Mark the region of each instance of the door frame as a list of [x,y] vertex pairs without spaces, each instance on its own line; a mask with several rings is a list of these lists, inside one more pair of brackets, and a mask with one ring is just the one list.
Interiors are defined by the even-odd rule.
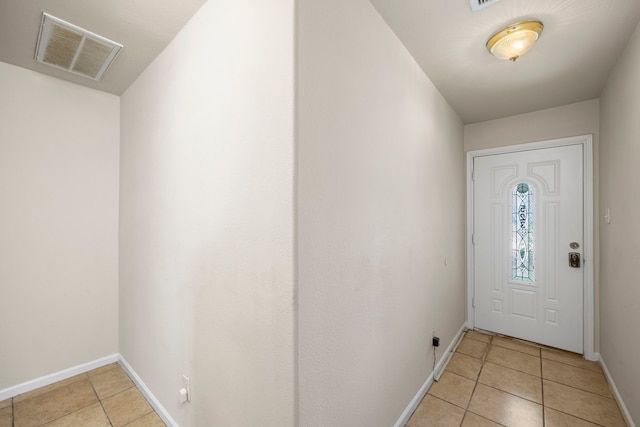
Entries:
[[584,196],[583,201],[584,229],[583,266],[584,270],[583,299],[583,350],[585,359],[594,361],[598,359],[598,355],[595,351],[595,326],[594,305],[595,301],[594,274],[594,212],[593,159],[593,135],[578,136],[479,150],[470,151],[466,153],[467,209],[466,240],[467,260],[467,327],[471,329],[475,328],[474,297],[475,288],[474,279],[473,223],[474,217],[473,170],[474,158],[483,156],[512,153],[571,145],[581,145],[583,149],[583,186]]

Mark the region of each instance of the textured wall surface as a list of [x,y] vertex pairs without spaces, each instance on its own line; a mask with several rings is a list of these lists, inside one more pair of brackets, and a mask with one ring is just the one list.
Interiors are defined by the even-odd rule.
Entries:
[[463,124],[367,0],[299,1],[298,6],[298,109],[299,345],[300,427],[348,426],[387,427],[394,424],[431,372],[433,362],[431,335],[434,328],[442,339],[442,349],[447,347],[464,322],[464,215]]
[[0,353],[0,390],[118,352],[118,261],[117,257],[119,134],[119,97],[79,86],[0,62],[0,336],[2,343]]
[[[214,0],[207,2],[171,44],[122,96],[122,149],[120,255],[120,348],[123,355],[181,426],[293,426],[295,414],[294,345],[293,128],[293,40],[293,1]],[[183,373],[192,380],[192,403],[181,405],[177,401]]]
[[[640,291],[637,269],[640,250],[640,227],[637,221],[640,203],[636,186],[640,179],[640,148],[639,142],[640,127],[640,26],[635,32],[611,76],[601,98],[601,141],[600,154],[602,178],[600,182],[601,200],[601,348],[601,354],[636,425],[640,424],[640,342],[637,338],[640,321]],[[611,224],[604,223],[603,217],[605,208],[610,208]]]
[[599,100],[592,100],[548,109],[469,125],[465,125],[465,151],[469,151],[555,139],[580,135],[593,134],[594,138],[595,157],[598,153],[599,113]]

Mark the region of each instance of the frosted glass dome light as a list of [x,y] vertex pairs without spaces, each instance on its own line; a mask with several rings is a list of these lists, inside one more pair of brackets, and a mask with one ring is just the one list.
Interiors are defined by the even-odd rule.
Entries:
[[506,26],[491,36],[486,44],[488,51],[493,55],[500,59],[508,59],[513,62],[520,56],[531,49],[541,34],[544,26],[540,21],[525,21]]

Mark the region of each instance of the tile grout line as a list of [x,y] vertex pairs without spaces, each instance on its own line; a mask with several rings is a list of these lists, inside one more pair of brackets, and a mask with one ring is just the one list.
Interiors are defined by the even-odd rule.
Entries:
[[548,361],[557,363],[586,371],[596,373],[600,373],[604,376],[604,373],[600,371],[597,371],[579,366],[569,363],[544,357],[541,357],[541,359],[548,360]]
[[[434,395],[429,393],[433,385],[427,391],[425,398],[428,394],[432,397],[459,408],[464,410],[463,416],[458,427],[460,427],[464,421],[467,413],[467,409],[470,403],[471,397],[470,397],[469,401],[466,406],[466,408],[462,408],[459,406],[447,400]],[[465,330],[461,337],[459,342],[453,350],[452,352],[453,354],[457,353],[457,349],[460,344],[467,336],[468,330]],[[405,427],[410,427],[408,422]],[[442,372],[443,376],[446,370]],[[434,357],[435,355],[435,347],[434,349]],[[463,352],[459,354],[464,354]],[[474,389],[475,391],[475,384]],[[477,381],[476,384],[477,386]],[[472,394],[473,396],[473,391]]]
[[469,408],[477,387],[479,380],[479,378],[484,368],[485,356],[488,351],[492,338],[491,337],[488,344],[487,342],[487,347],[481,359],[481,364],[480,369],[477,376],[475,380],[475,383],[467,405],[461,422],[461,426],[462,424],[466,418],[468,413],[469,413]]
[[[469,408],[475,392],[477,387],[479,383],[479,379],[485,366],[487,355],[488,357],[489,350],[493,340],[493,335],[489,335],[489,342],[485,342],[480,340],[474,340],[482,343],[487,344],[487,346],[481,358],[478,359],[481,361],[481,366],[475,381],[474,387],[465,410],[461,424],[462,425],[467,416],[470,412]],[[483,419],[485,419],[501,426],[503,425],[493,420],[490,420],[481,415],[473,413],[475,415]],[[474,338],[469,337],[470,340]],[[464,354],[463,352],[459,354]]]
[[[542,357],[540,357],[541,376],[539,378],[541,382],[542,398],[542,403],[541,405],[543,413],[543,419],[542,417],[543,426],[546,426],[545,412],[547,407],[544,403],[544,379],[542,372]],[[600,397],[606,398],[610,400],[616,400],[606,396],[586,390],[583,390],[579,388],[552,380],[546,379],[547,381],[576,390],[581,391]],[[551,408],[560,413],[577,418],[589,423],[602,427],[602,425],[591,420],[580,417],[574,414],[567,413],[558,409]],[[486,386],[510,395],[524,399],[537,404],[537,402],[531,400],[500,389],[489,385],[482,384]],[[532,375],[525,372],[501,365],[496,365],[501,367]],[[578,368],[578,367],[566,363],[565,365]],[[484,369],[485,360],[482,366],[481,370]],[[579,368],[586,371],[591,371],[587,369]],[[552,359],[544,359],[548,361]],[[479,381],[480,374],[479,373],[478,379]]]
[[605,425],[603,425],[591,420],[572,414],[553,408],[550,407],[549,409],[552,409],[557,412],[571,417],[576,418],[580,420],[594,425],[600,427],[608,427]]
[[[542,357],[542,348],[540,348],[541,372],[541,376],[543,400],[543,426],[546,426],[546,418],[544,418],[545,412],[547,407],[544,403],[544,382],[545,380],[549,382],[570,388],[576,390],[581,391],[612,400],[616,400],[603,395],[586,390],[581,389],[573,386],[548,379],[544,378],[544,374],[542,372],[542,363],[543,359],[569,366],[589,372],[596,372],[591,370],[577,366],[572,364],[559,361]],[[566,415],[571,416],[592,424],[602,427],[605,427],[600,424],[595,422],[595,421],[584,418],[577,415],[568,413],[558,409],[553,408],[549,408]]]
[[[105,400],[133,389],[140,392],[137,386],[131,379],[125,370],[125,373],[131,382],[131,386],[111,395],[101,398],[97,391],[97,378],[101,378],[101,374],[106,374],[114,369],[123,369],[119,364],[110,369],[106,370],[97,375],[89,375],[89,373],[94,373],[94,370],[77,375],[40,388],[39,389],[47,388],[48,390],[44,393],[39,393],[26,399],[16,400],[14,396],[10,398],[9,403],[6,408],[10,410],[10,420],[6,427],[17,427],[22,421],[16,419],[16,409],[19,403],[23,402],[27,403],[32,399],[38,399],[48,393],[57,393],[65,387],[74,387],[81,382],[85,383],[82,388],[86,387],[86,381],[89,384],[95,400],[84,404],[92,398],[87,388],[84,392],[83,404],[79,408],[75,404],[68,407],[65,413],[62,413],[52,419],[37,419],[33,420],[41,427],[54,423],[59,422],[67,417],[71,417],[75,418],[79,417],[84,419],[85,414],[80,412],[90,409],[92,416],[97,416],[101,413],[107,421],[109,427],[116,427],[115,421],[111,419],[103,404]],[[147,405],[144,412],[139,414],[135,419],[127,420],[123,427],[131,425],[146,417],[149,417],[153,414],[158,415],[146,398],[142,394],[142,397]],[[99,403],[99,409],[94,404]],[[162,425],[166,425],[160,418]],[[66,382],[74,378],[74,381]],[[68,401],[64,397],[62,401]],[[36,391],[36,389],[29,392]]]
[[[552,384],[567,388],[576,392],[582,392],[597,398],[605,398],[601,402],[612,401],[616,402],[616,408],[620,409],[616,399],[593,389],[584,389],[579,387],[580,385],[589,386],[579,381],[578,386],[544,378],[544,369],[545,361],[560,364],[556,367],[561,370],[563,366],[578,369],[573,372],[583,378],[597,380],[590,375],[597,375],[600,371],[589,369],[588,365],[577,366],[571,363],[572,359],[566,358],[569,362],[551,359],[543,356],[544,347],[532,346],[537,355],[532,355],[533,351],[526,352],[500,345],[503,341],[499,343],[494,342],[496,336],[492,335],[485,341],[479,336],[470,336],[466,333],[461,340],[467,339],[476,342],[470,348],[477,347],[479,342],[487,346],[479,358],[463,352],[453,351],[458,355],[479,360],[480,364],[477,376],[473,379],[459,373],[450,371],[451,374],[474,380],[468,403],[464,407],[458,406],[447,399],[432,395],[433,398],[465,410],[459,426],[464,425],[470,412],[470,407],[479,384],[516,398],[528,401],[542,409],[540,423],[542,427],[547,426],[547,414],[552,414],[549,411],[589,423],[595,426],[604,427],[599,422],[584,418],[578,414],[568,413],[563,410],[556,409],[552,406],[547,406],[545,400],[546,390],[545,381],[549,382],[546,386]],[[510,370],[536,378],[536,382],[540,385],[541,399],[540,403],[527,397],[503,390],[499,387],[492,386],[479,381],[487,365],[487,363],[491,363],[498,367]],[[523,356],[538,357],[539,374],[534,375],[530,372],[517,369],[511,366],[500,365],[498,361],[488,361],[488,355],[493,348],[499,348],[517,353]],[[495,423],[501,425],[492,419],[479,415],[474,412],[473,415]],[[576,364],[579,361],[576,355]],[[567,382],[572,382],[570,377]],[[407,427],[411,425],[407,423]]]
[[[494,364],[495,365],[501,368],[509,369],[520,373],[532,376],[537,378],[541,378],[541,376],[538,376],[522,370],[513,368],[509,366],[503,365],[495,361],[489,361],[488,363]],[[484,367],[484,362],[483,365]]]
[[104,414],[108,421],[110,426],[113,427],[113,424],[111,419],[105,409],[102,403],[102,400],[99,395],[98,395],[90,375],[87,375],[92,388],[95,394],[99,404]]
[[596,422],[595,421],[584,418],[577,415],[562,411],[562,410],[550,407],[549,409],[552,409],[557,412],[568,416],[573,417],[591,424],[595,425],[599,427],[608,427],[605,425],[603,425]]
[[543,378],[544,380],[566,387],[579,391],[591,394],[595,396],[600,397],[611,400],[617,403],[615,397],[609,397],[592,391],[586,390],[566,384],[556,381],[550,380],[552,379]]
[[[125,427],[142,418],[150,414],[151,413],[155,413],[157,416],[157,413],[150,404],[150,411],[146,412],[137,418],[131,420],[126,424],[121,427]],[[132,389],[137,389],[135,390],[140,391],[134,382],[133,385],[116,393],[105,398],[105,400],[113,397],[123,393]],[[98,399],[101,405],[110,422],[111,420],[107,412],[102,404],[102,400]],[[145,402],[149,403],[145,397]],[[110,424],[113,427],[113,423]]]
[[[120,392],[120,393],[130,389],[130,388],[134,388],[138,391],[141,392],[133,378],[130,375],[128,371],[124,368],[120,362],[116,362],[121,370],[122,369],[127,376],[131,381],[133,386],[127,389]],[[149,404],[151,410],[145,413],[138,418],[132,420],[122,427],[125,427],[142,418],[146,416],[151,413],[158,414],[150,403],[144,395],[143,396],[146,403]],[[162,423],[166,425],[162,419]],[[117,392],[114,396],[118,394]]]
[[80,408],[79,408],[73,411],[62,415],[56,418],[50,420],[45,423],[40,425],[39,427],[42,427],[66,417],[75,413],[83,410],[91,406],[91,404],[88,405]]
[[152,407],[151,410],[151,411],[143,414],[139,417],[133,420],[132,420],[121,427],[126,427],[139,420],[147,416],[152,413],[155,413],[155,409],[154,411]]
[[[495,345],[492,343],[493,339],[492,335],[488,344],[487,342],[487,348],[483,355],[481,359],[482,363],[480,371],[476,380],[476,384],[472,393],[471,399],[479,382],[480,376],[487,362],[487,358],[491,345]],[[543,411],[543,416],[542,421],[544,427],[544,399],[542,404],[540,404],[527,398],[520,396],[483,383],[480,383],[485,386],[506,394],[508,394],[517,398],[523,399],[533,403],[541,406]],[[509,369],[539,378],[542,386],[542,371],[540,377],[535,376],[528,373],[505,366],[496,364],[496,366]],[[503,425],[494,420],[489,419],[489,421],[502,426]],[[470,406],[471,398],[470,401],[466,411],[465,412],[465,418],[468,411],[469,413],[468,407]],[[530,354],[519,352],[519,353],[535,357]],[[542,359],[540,356],[540,365],[542,364]],[[487,419],[480,415],[474,413],[482,418]],[[506,348],[500,346],[497,347]],[[542,366],[540,366],[541,370],[542,370]],[[505,349],[512,350],[507,348]]]
[[[41,427],[63,418],[70,415],[85,409],[91,406],[91,404],[87,405],[70,412],[63,414],[58,417],[45,422],[44,424],[40,424],[35,427]],[[79,379],[70,383],[60,386],[54,388],[44,393],[22,400],[21,402],[26,402],[32,399],[35,399],[46,394],[51,393],[55,391],[64,387],[68,387],[75,383],[82,381],[82,379]],[[12,425],[15,427],[15,419],[14,402],[14,398],[12,398]],[[85,379],[89,381],[89,384],[94,392],[93,385],[87,376]],[[96,397],[99,401],[97,394]]]

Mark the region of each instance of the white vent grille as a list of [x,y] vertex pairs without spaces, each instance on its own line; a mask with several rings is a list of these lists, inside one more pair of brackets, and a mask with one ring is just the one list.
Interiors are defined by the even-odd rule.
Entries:
[[470,2],[471,7],[472,11],[477,11],[499,1],[500,0],[469,0]]
[[100,80],[105,72],[114,60],[121,49],[122,45],[90,32],[44,12],[37,46],[35,59],[39,62],[95,80]]

